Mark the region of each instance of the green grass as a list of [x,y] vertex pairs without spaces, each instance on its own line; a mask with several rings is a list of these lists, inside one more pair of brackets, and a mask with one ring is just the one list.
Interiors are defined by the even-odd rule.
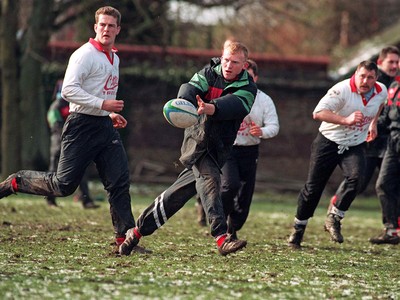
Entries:
[[[286,240],[290,232],[296,207],[296,195],[256,194],[247,224],[239,233],[240,237],[249,240],[245,250],[226,257],[218,255],[213,239],[209,235],[208,229],[197,226],[193,199],[166,224],[152,235],[141,239],[141,245],[153,250],[153,254],[118,257],[113,253],[113,231],[106,201],[100,202],[101,208],[97,210],[84,210],[70,198],[57,200],[62,205],[60,209],[49,208],[41,197],[22,195],[13,196],[0,200],[0,299],[400,299],[399,278],[400,246],[383,245],[377,246],[369,244],[368,238],[379,232],[382,226],[379,204],[376,199],[357,198],[343,222],[344,243],[339,245],[330,241],[323,229],[323,224],[328,200],[324,197],[314,217],[310,221],[304,239],[303,251],[292,251],[286,245]],[[136,218],[159,192],[159,188],[132,190],[132,206]]]

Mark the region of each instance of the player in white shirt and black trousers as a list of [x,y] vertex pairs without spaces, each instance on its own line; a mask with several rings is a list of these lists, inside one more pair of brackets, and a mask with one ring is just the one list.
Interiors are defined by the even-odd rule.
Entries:
[[[122,115],[118,114],[124,107],[124,101],[116,100],[119,78],[119,60],[114,45],[115,39],[120,31],[121,16],[119,11],[112,7],[106,6],[100,8],[96,11],[94,29],[96,36],[80,47],[71,55],[65,75],[62,90],[62,97],[70,103],[70,113],[63,127],[60,158],[56,172],[43,172],[23,170],[9,176],[4,182],[0,183],[0,199],[17,192],[38,195],[60,197],[71,195],[77,188],[89,164],[94,161],[109,198],[111,217],[117,245],[122,244],[128,229],[136,225],[131,210],[131,200],[129,192],[130,182],[127,156],[117,129],[126,127],[127,121]],[[134,251],[145,252],[143,248],[135,247]]]
[[322,121],[318,134],[311,147],[310,164],[306,184],[299,193],[297,211],[294,222],[294,229],[288,240],[288,246],[299,250],[308,221],[313,216],[328,180],[337,166],[341,168],[344,179],[334,195],[334,201],[325,220],[325,230],[329,232],[332,240],[339,243],[344,241],[341,231],[341,221],[355,198],[362,183],[366,160],[365,153],[366,141],[374,140],[377,135],[377,120],[387,96],[387,88],[381,83],[377,82],[378,68],[373,61],[363,61],[358,66],[353,76],[334,85],[319,102],[313,113],[313,119]]
[[[254,191],[256,179],[257,164],[259,155],[259,145],[262,139],[268,139],[277,135],[279,131],[279,124],[278,117],[275,106],[272,99],[266,94],[258,89],[253,107],[250,112],[243,121],[237,134],[232,151],[222,169],[222,185],[221,198],[223,203],[228,225],[228,231],[233,238],[237,238],[237,233],[245,223],[248,217]],[[258,66],[254,61],[249,59],[247,70],[256,83],[258,79]]]

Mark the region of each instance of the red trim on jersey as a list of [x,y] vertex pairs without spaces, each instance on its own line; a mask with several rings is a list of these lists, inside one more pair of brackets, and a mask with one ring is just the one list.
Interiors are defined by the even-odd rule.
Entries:
[[[89,43],[93,45],[97,50],[103,52],[107,57],[111,64],[113,64],[114,55],[110,55],[110,53],[108,51],[104,50],[103,46],[97,41],[92,38],[90,38],[89,41]],[[111,54],[112,54],[118,51],[113,45],[111,52]]]
[[[350,81],[350,85],[351,89],[352,92],[359,93],[357,89],[357,87],[355,83],[355,74],[351,77]],[[375,90],[371,97],[369,98],[371,99],[377,94],[381,92],[382,91],[382,87],[379,84],[375,83],[374,86]],[[366,106],[368,102],[365,97],[364,95],[360,94],[361,98],[362,96],[362,101],[364,105],[365,106]]]
[[[350,82],[351,91],[354,92],[358,93],[358,92],[355,82],[355,74],[351,77]],[[376,83],[375,82],[374,87],[377,93],[380,93],[382,91],[382,87],[378,84]]]

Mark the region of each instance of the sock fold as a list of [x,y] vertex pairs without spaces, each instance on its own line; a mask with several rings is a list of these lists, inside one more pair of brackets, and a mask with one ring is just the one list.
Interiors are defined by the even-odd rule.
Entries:
[[117,239],[116,237],[116,242],[117,246],[120,246],[125,240],[125,238],[123,237],[118,237]]
[[296,218],[294,220],[294,225],[297,225],[306,226],[308,222],[308,219],[304,220],[300,220]]
[[134,228],[134,233],[138,240],[139,239],[142,237],[142,236],[139,231],[137,227]]
[[13,191],[16,193],[18,190],[17,179],[15,178],[13,178],[11,182],[11,186]]
[[224,235],[221,235],[217,237],[216,238],[217,246],[220,247],[221,247],[221,246],[224,242],[227,236],[227,234],[222,234]]

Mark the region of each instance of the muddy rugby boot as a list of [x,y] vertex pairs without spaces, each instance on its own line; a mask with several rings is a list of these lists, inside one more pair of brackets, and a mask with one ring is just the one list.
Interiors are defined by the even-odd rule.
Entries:
[[221,255],[225,256],[231,253],[233,253],[243,248],[247,245],[247,241],[243,240],[236,239],[232,239],[230,236],[225,239],[225,240],[222,244],[222,245],[218,247],[218,250]]
[[304,234],[306,227],[305,225],[294,225],[292,234],[289,236],[288,241],[288,246],[292,248],[293,249],[299,249],[301,248],[301,244]]
[[327,232],[329,232],[332,241],[340,243],[343,243],[344,239],[341,233],[341,219],[339,216],[332,214],[328,214],[328,215],[325,221],[325,225],[324,227]]
[[399,244],[400,240],[399,236],[397,234],[395,235],[390,235],[387,233],[387,229],[385,229],[382,233],[375,237],[373,237],[369,239],[370,243],[375,244],[390,244],[395,245]]
[[130,228],[126,233],[126,237],[124,242],[120,245],[119,249],[119,253],[122,255],[130,255],[130,254],[135,246],[139,243],[139,239],[134,232],[134,228]]

